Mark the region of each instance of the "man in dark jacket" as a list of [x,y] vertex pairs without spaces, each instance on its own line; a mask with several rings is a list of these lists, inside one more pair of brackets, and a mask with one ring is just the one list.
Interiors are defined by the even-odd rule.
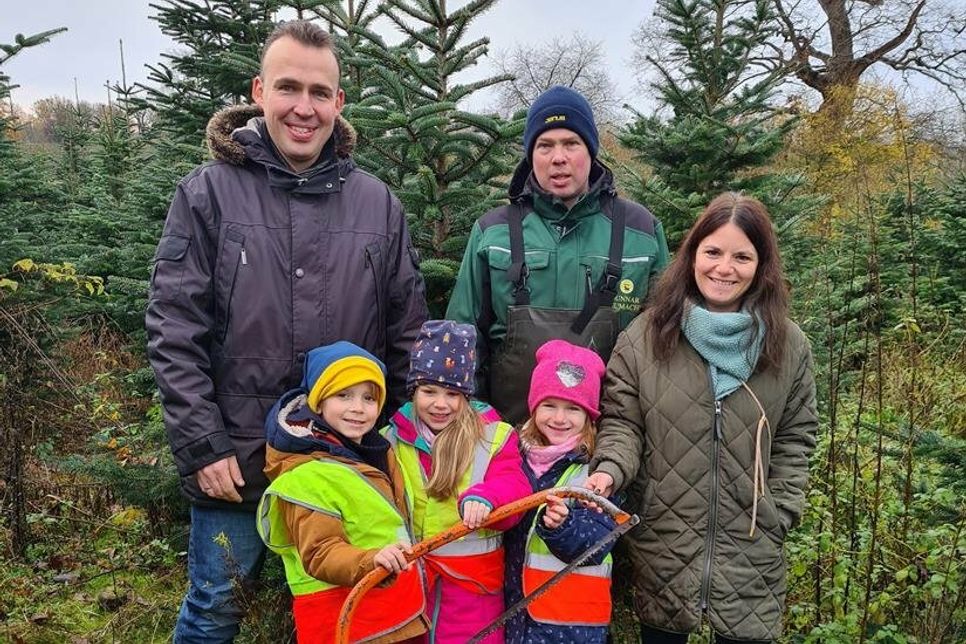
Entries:
[[597,159],[599,136],[590,105],[584,97],[570,88],[555,86],[538,97],[530,107],[523,136],[525,156],[513,174],[509,191],[510,204],[481,216],[472,229],[447,312],[447,318],[477,325],[479,354],[478,395],[492,404],[509,422],[518,423],[525,419],[527,391],[537,348],[550,339],[560,338],[593,349],[607,362],[619,332],[638,314],[652,280],[668,263],[668,249],[661,223],[643,206],[617,197],[612,171]]
[[367,349],[387,364],[391,410],[404,396],[409,348],[427,314],[424,288],[400,203],[381,181],[355,167],[350,155],[355,133],[340,116],[344,100],[338,62],[331,37],[312,23],[300,21],[281,24],[265,43],[260,74],[253,80],[252,95],[257,107],[232,108],[216,115],[208,125],[209,146],[216,160],[199,167],[178,184],[156,255],[146,319],[149,355],[160,389],[166,427],[183,488],[193,507],[188,560],[189,588],[175,628],[174,642],[230,642],[237,633],[242,610],[232,596],[236,584],[258,576],[265,550],[256,532],[254,509],[267,484],[263,471],[265,454],[264,417],[277,397],[300,382],[306,351],[344,338]]

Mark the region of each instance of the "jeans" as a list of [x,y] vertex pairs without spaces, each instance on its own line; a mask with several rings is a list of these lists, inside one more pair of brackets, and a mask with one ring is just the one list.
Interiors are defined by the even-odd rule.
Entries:
[[254,512],[192,506],[190,535],[188,547],[188,568],[189,588],[180,609],[173,637],[173,644],[232,642],[246,609],[238,603],[238,592],[258,579],[267,550],[257,532]]

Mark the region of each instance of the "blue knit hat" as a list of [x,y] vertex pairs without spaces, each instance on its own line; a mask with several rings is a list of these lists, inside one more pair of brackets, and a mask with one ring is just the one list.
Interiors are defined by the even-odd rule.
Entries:
[[323,400],[347,388],[363,382],[372,382],[376,385],[378,402],[380,410],[386,401],[386,368],[380,360],[365,350],[352,343],[345,341],[339,341],[333,344],[318,347],[308,352],[306,359],[301,387],[308,391],[307,404],[312,411],[319,413]]
[[592,158],[596,158],[599,146],[599,137],[591,106],[581,94],[572,89],[558,85],[546,91],[536,98],[529,108],[523,138],[523,142],[527,160],[531,158],[534,145],[538,136],[545,131],[557,128],[568,129],[578,134],[586,145]]
[[475,388],[476,350],[476,328],[468,324],[462,324],[447,320],[429,320],[423,324],[410,352],[410,368],[407,380],[407,389],[410,395],[419,384],[434,384],[458,391],[468,396],[473,395]]

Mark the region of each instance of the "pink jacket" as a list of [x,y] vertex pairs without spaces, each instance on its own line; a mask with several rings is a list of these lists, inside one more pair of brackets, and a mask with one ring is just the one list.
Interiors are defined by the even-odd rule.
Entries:
[[[502,449],[491,460],[482,482],[468,488],[459,498],[460,508],[467,499],[481,500],[496,508],[519,499],[532,493],[532,489],[523,468],[519,447],[519,438],[517,432],[512,431]],[[505,531],[517,524],[525,513],[518,513],[496,523],[491,527],[496,530]]]

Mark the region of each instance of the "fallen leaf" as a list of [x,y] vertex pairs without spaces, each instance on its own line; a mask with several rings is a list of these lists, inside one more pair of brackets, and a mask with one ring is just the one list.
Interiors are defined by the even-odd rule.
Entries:
[[128,596],[124,593],[119,594],[111,590],[104,590],[99,593],[97,597],[98,604],[103,610],[112,612],[115,611],[128,601]]
[[76,572],[66,572],[54,576],[52,581],[59,583],[73,583],[78,580],[80,575]]
[[46,611],[42,611],[34,614],[29,618],[31,622],[38,624],[44,624],[50,620],[50,613]]

